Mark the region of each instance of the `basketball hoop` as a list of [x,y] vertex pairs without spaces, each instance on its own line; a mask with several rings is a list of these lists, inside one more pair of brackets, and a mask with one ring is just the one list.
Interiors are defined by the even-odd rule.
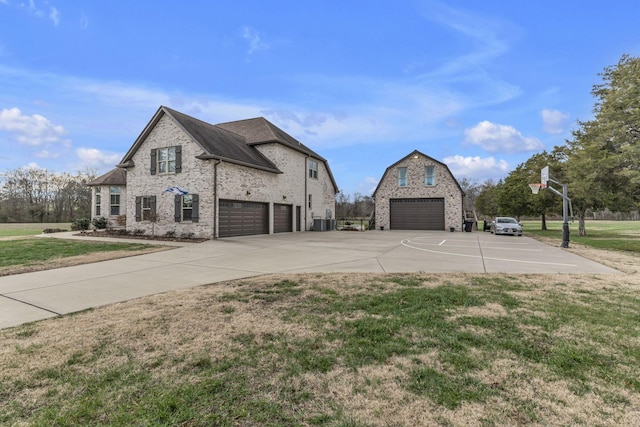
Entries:
[[532,192],[534,195],[539,193],[539,190],[546,187],[546,185],[541,183],[532,183],[534,184],[529,184],[529,188],[530,187]]

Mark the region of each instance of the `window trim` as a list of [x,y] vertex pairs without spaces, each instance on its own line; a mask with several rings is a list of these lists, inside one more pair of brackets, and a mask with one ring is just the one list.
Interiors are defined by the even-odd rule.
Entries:
[[99,187],[95,187],[95,216],[101,216],[101,187],[97,186]]
[[[174,199],[174,221],[177,223],[185,222],[186,223],[195,223],[199,222],[199,195],[190,193],[185,195],[176,195]],[[186,196],[187,197],[191,198],[191,207],[185,207],[184,201]],[[191,217],[185,220],[185,211],[190,210]]]
[[[426,186],[435,186],[436,184],[436,175],[435,166],[433,165],[426,165],[425,168],[425,180],[424,182]],[[431,174],[429,174],[429,169],[431,172]]]
[[122,191],[121,187],[117,186],[109,186],[109,212],[110,216],[116,216],[120,215],[121,207],[121,197]]
[[[407,187],[408,185],[408,171],[407,167],[398,167],[397,170],[398,187]],[[400,173],[403,172],[405,173]]]
[[309,159],[308,163],[308,172],[309,178],[316,179],[318,179],[318,161],[311,159]]

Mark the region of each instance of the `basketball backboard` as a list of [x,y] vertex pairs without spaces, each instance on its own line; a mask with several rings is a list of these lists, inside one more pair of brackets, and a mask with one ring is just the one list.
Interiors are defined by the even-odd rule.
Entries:
[[545,167],[541,169],[541,183],[545,185],[545,187],[548,183],[549,179],[549,166],[545,166]]

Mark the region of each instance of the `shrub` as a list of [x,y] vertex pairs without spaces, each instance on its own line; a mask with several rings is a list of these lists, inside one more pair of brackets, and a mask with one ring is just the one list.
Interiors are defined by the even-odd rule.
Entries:
[[68,231],[66,229],[58,228],[47,228],[43,230],[43,233],[47,234],[52,233],[64,232]]
[[122,227],[126,226],[126,215],[118,215],[116,219],[116,224],[117,222],[118,226],[122,226]]
[[140,236],[145,234],[145,230],[143,229],[135,229],[131,231],[131,234],[134,236]]
[[101,230],[102,229],[106,229],[108,224],[108,220],[105,217],[101,216],[93,219],[92,222],[93,226],[97,229]]
[[91,220],[88,218],[79,218],[72,221],[71,228],[73,231],[79,230],[83,231],[88,230],[91,224]]
[[176,235],[176,231],[168,231],[165,233],[165,237],[172,238],[174,238]]
[[194,238],[195,234],[194,232],[184,232],[181,234],[181,238],[186,239],[190,239]]

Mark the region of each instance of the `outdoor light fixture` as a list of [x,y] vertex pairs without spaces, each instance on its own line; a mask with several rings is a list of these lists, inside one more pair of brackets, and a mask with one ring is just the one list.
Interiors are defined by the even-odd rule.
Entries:
[[286,200],[287,198],[284,194],[282,197],[283,200]]
[[248,189],[246,192],[247,197],[248,196],[252,195],[251,194],[251,193]]

